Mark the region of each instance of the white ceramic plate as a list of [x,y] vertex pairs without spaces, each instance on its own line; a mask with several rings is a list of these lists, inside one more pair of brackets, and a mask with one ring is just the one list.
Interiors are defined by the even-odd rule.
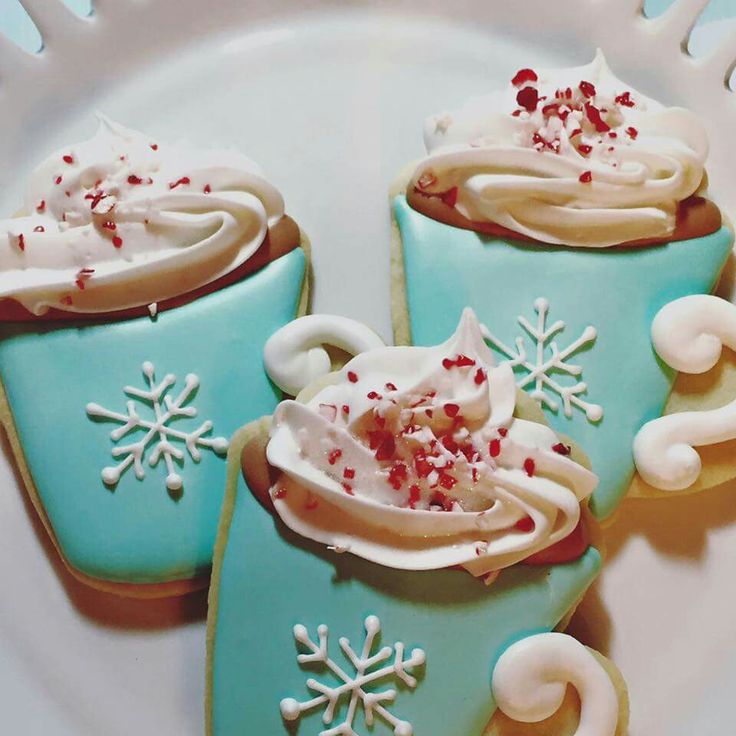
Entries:
[[[635,0],[571,0],[555,4],[538,0],[485,2],[353,2],[349,10],[335,1],[217,0],[204,13],[200,0],[107,1],[90,20],[57,14],[55,0],[25,0],[45,36],[46,50],[40,58],[25,59],[0,42],[0,212],[16,210],[25,174],[45,152],[92,133],[94,109],[159,138],[234,145],[258,160],[284,193],[288,209],[312,237],[316,274],[315,311],[337,312],[364,320],[389,337],[387,188],[400,166],[422,154],[420,123],[427,114],[459,104],[467,96],[504,83],[517,67],[582,64],[602,45],[621,74],[651,94],[699,107],[708,96],[694,72],[679,84],[679,41],[687,30],[679,16],[659,34],[634,22]],[[0,732],[38,736],[197,735],[202,733],[205,594],[158,602],[125,601],[93,591],[75,582],[60,564],[20,485],[5,450],[0,468]],[[611,530],[611,565],[576,617],[574,628],[583,640],[614,656],[633,689],[633,736],[704,736],[728,732],[736,669],[733,654],[736,546],[736,487],[674,502],[626,504],[623,520]],[[717,156],[720,183],[735,161],[725,150]],[[720,115],[726,93],[721,79],[712,92]]]

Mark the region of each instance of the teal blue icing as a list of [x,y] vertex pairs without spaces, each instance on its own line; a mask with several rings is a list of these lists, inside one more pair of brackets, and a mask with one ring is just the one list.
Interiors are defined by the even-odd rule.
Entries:
[[[296,623],[304,624],[316,641],[318,624],[328,624],[332,657],[349,672],[351,667],[339,649],[338,638],[346,635],[358,650],[364,638],[363,621],[368,614],[378,615],[382,623],[382,647],[401,640],[407,648],[422,647],[428,662],[414,692],[401,685],[391,712],[414,725],[414,732],[420,736],[479,735],[495,708],[490,689],[491,674],[497,658],[509,644],[532,633],[551,630],[586,589],[599,570],[600,556],[592,547],[576,562],[547,568],[517,566],[504,571],[490,588],[461,570],[410,572],[385,568],[347,554],[338,555],[291,532],[256,503],[241,476],[219,581],[219,605],[214,647],[213,670],[212,733],[217,736],[300,734],[314,736],[326,728],[321,719],[323,707],[303,716],[298,729],[281,721],[279,702],[289,696],[305,702],[315,695],[304,685],[309,676],[327,682],[335,682],[319,668],[296,664],[297,651],[292,631]],[[387,736],[394,731],[378,721],[372,730],[365,728],[361,711],[355,721],[356,731],[374,736]],[[396,685],[391,680],[375,684],[375,691]],[[332,726],[338,725],[344,704]]]
[[[145,464],[145,480],[138,480],[129,468],[113,491],[101,483],[101,468],[112,464],[110,432],[117,424],[89,420],[85,410],[88,401],[125,414],[124,386],[145,387],[141,366],[145,360],[155,363],[157,380],[172,372],[178,378],[169,395],[176,397],[188,372],[198,374],[201,384],[190,404],[198,409],[197,418],[177,420],[174,426],[189,432],[207,418],[214,422],[213,436],[229,436],[246,421],[272,412],[279,395],[266,376],[262,363],[262,345],[272,333],[293,318],[300,294],[305,266],[304,253],[298,248],[243,280],[183,306],[160,314],[154,322],[149,317],[109,324],[0,324],[0,369],[20,437],[37,489],[64,555],[74,567],[91,576],[113,581],[156,582],[188,578],[209,568],[225,483],[226,460],[205,449],[198,465],[187,456],[180,472],[184,482],[182,495],[176,500],[166,491],[164,461],[154,468]],[[141,416],[150,417],[149,408],[141,406]]]
[[[651,321],[660,308],[675,298],[691,294],[710,292],[730,251],[734,236],[725,228],[709,236],[655,247],[624,249],[576,249],[525,244],[451,227],[428,218],[411,209],[403,196],[394,201],[394,212],[400,229],[403,246],[407,296],[413,343],[432,346],[446,339],[455,330],[462,309],[469,304],[496,337],[511,347],[517,335],[525,334],[516,319],[520,314],[536,325],[533,301],[544,296],[551,303],[548,324],[562,319],[567,327],[556,338],[560,349],[571,342],[590,324],[598,330],[597,342],[572,356],[571,362],[582,367],[582,378],[588,385],[587,400],[604,406],[604,418],[597,424],[590,423],[577,408],[570,419],[560,411],[545,410],[553,428],[578,440],[590,457],[601,482],[592,499],[591,508],[600,519],[610,515],[625,494],[633,473],[632,440],[643,423],[661,414],[675,375],[656,358],[650,339]],[[561,383],[574,384],[577,379],[557,376]]]

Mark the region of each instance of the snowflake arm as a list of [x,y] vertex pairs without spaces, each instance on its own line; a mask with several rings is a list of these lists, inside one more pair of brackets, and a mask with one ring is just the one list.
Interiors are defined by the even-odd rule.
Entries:
[[[394,701],[398,692],[393,688],[378,692],[366,692],[365,686],[389,677],[396,677],[413,689],[417,684],[417,679],[406,671],[423,665],[426,659],[424,651],[417,648],[405,659],[404,643],[398,642],[392,647],[388,646],[371,655],[375,640],[381,630],[381,624],[377,616],[368,616],[364,622],[366,633],[361,654],[357,654],[346,637],[339,638],[340,647],[355,670],[355,676],[348,675],[329,655],[329,629],[323,624],[318,627],[318,643],[312,640],[306,628],[300,624],[294,627],[294,639],[309,651],[297,655],[297,660],[300,664],[321,663],[337,677],[341,684],[332,687],[311,678],[306,681],[307,688],[320,694],[309,700],[300,702],[293,698],[284,698],[280,704],[282,717],[287,721],[296,721],[304,713],[325,705],[322,720],[328,726],[334,721],[336,708],[349,693],[348,707],[343,721],[334,727],[320,732],[320,736],[360,736],[353,728],[358,707],[362,705],[366,726],[372,727],[375,714],[394,729],[395,736],[412,736],[413,730],[411,724],[394,716],[385,705]],[[373,669],[390,659],[394,655],[393,663]]]
[[[118,465],[105,467],[102,471],[103,483],[113,487],[132,464],[136,477],[140,480],[145,477],[144,460],[148,446],[155,442],[148,461],[150,467],[156,467],[162,458],[167,469],[166,486],[171,493],[182,489],[183,481],[174,464],[184,462],[184,452],[173,441],[181,441],[194,462],[199,462],[201,458],[200,448],[207,448],[220,455],[227,451],[228,441],[223,437],[205,437],[213,428],[212,422],[208,419],[192,432],[185,432],[170,426],[177,419],[196,417],[198,411],[195,407],[187,405],[199,385],[199,378],[193,374],[186,375],[184,388],[174,400],[167,393],[177,380],[173,374],[168,374],[156,385],[154,365],[147,361],[141,366],[147,385],[147,390],[125,385],[123,392],[134,399],[126,402],[127,414],[109,410],[96,403],[89,403],[86,408],[88,416],[114,422],[121,425],[111,431],[110,436],[114,443],[137,429],[145,432],[140,439],[129,444],[116,446],[110,451],[113,457],[122,459]],[[154,419],[144,419],[138,411],[136,401],[151,408]]]
[[582,410],[590,422],[597,422],[603,417],[602,406],[583,400],[580,395],[587,393],[587,383],[581,380],[572,385],[564,385],[554,378],[555,373],[575,377],[582,375],[582,367],[566,361],[585,346],[594,342],[597,337],[597,330],[591,325],[587,326],[577,339],[561,350],[553,338],[565,329],[565,323],[560,319],[547,328],[547,319],[549,311],[549,303],[544,297],[534,300],[534,308],[537,313],[537,322],[535,326],[522,316],[517,317],[519,324],[531,340],[534,347],[533,354],[527,351],[524,336],[515,338],[515,348],[510,347],[497,338],[483,325],[482,329],[485,339],[507,358],[507,362],[512,368],[521,367],[524,373],[517,382],[518,387],[524,389],[542,406],[557,412],[559,405],[552,395],[557,395],[561,401],[564,414],[571,418],[573,406]]

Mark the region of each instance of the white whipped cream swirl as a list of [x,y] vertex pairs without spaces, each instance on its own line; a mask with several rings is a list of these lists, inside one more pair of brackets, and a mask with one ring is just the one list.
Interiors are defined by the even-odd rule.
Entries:
[[429,196],[439,196],[471,221],[495,223],[545,243],[584,247],[605,247],[634,240],[668,237],[675,229],[677,205],[701,187],[708,147],[705,129],[694,114],[682,108],[668,108],[625,85],[613,75],[600,51],[591,65],[570,69],[547,71],[522,70],[505,90],[470,100],[459,111],[432,116],[425,123],[424,136],[428,157],[420,163],[412,180],[417,192]]
[[275,414],[267,455],[270,463],[284,472],[270,492],[277,513],[292,530],[311,539],[389,567],[419,570],[461,565],[477,576],[509,566],[567,537],[575,528],[580,518],[580,501],[590,496],[598,481],[595,475],[563,454],[566,450],[552,430],[541,424],[513,417],[517,393],[511,369],[505,364],[496,368],[473,311],[467,309],[454,336],[438,347],[390,347],[371,350],[352,359],[340,373],[337,382],[326,387],[305,404],[294,401],[281,402]]
[[269,227],[275,225],[284,214],[283,199],[251,160],[233,151],[201,150],[181,145],[170,145],[102,118],[97,134],[90,140],[66,147],[47,158],[32,174],[25,195],[25,215],[0,221],[0,298],[15,299],[33,314],[42,314],[50,307],[72,312],[89,313],[114,311],[161,301],[206,285],[242,265],[261,245]]

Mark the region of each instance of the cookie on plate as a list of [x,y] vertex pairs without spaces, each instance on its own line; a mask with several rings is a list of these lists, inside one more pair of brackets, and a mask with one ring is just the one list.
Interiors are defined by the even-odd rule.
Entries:
[[[585,695],[589,678],[603,713],[592,733],[611,736],[625,717],[625,699],[591,653],[568,636],[548,633],[566,619],[597,574],[601,560],[595,522],[584,507],[598,481],[578,447],[549,429],[534,402],[517,389],[510,366],[496,366],[473,311],[466,309],[454,334],[435,347],[375,347],[357,355],[339,370],[312,381],[295,399],[282,402],[273,414],[236,432],[229,452],[228,484],[215,558],[208,625],[207,728],[215,736],[228,736],[243,732],[333,734],[372,733],[481,735],[498,705],[513,718],[542,722],[558,709],[570,681]],[[286,390],[296,391],[296,368],[316,364],[321,342],[333,343],[331,317],[313,315],[304,331],[300,319],[270,339],[266,355],[272,377],[291,376]],[[541,702],[528,703],[526,685],[541,676],[560,681]],[[501,721],[490,725],[491,733],[509,733]],[[574,699],[565,704],[568,719],[578,711]],[[289,369],[270,363],[277,356]],[[488,680],[497,662],[492,691]]]
[[601,519],[611,515],[626,492],[634,470],[632,442],[641,425],[662,413],[675,373],[659,362],[651,346],[650,327],[657,312],[671,300],[694,294],[707,294],[713,289],[733,243],[733,232],[723,225],[718,207],[707,198],[705,166],[709,142],[697,116],[682,108],[667,108],[614,77],[601,53],[589,66],[552,71],[518,70],[505,89],[470,101],[459,110],[432,116],[423,128],[428,155],[404,173],[392,193],[393,231],[394,324],[398,341],[428,346],[443,336],[468,304],[476,311],[497,357],[513,366],[519,385],[538,401],[555,429],[569,433],[586,448],[601,482],[591,501],[591,509]]
[[170,144],[103,119],[94,138],[52,153],[29,177],[23,213],[0,222],[0,414],[31,499],[68,568],[85,583],[126,595],[157,596],[182,592],[207,582],[222,498],[229,438],[245,417],[255,418],[274,409],[280,395],[261,367],[266,338],[304,309],[308,245],[295,222],[285,214],[283,199],[252,161],[238,153]]

